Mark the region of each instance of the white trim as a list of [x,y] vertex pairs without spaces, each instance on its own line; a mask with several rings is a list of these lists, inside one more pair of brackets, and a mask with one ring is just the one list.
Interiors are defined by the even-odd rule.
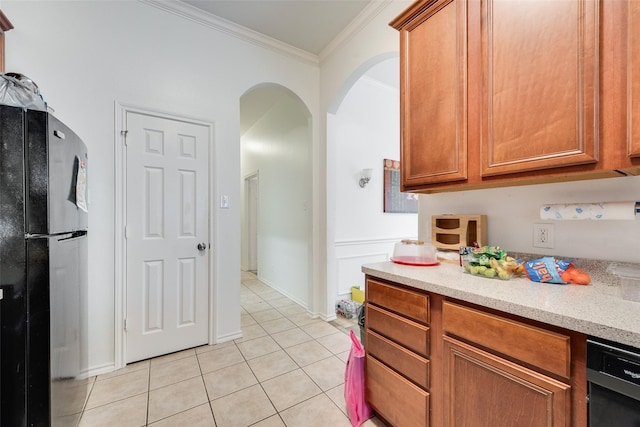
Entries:
[[216,174],[215,163],[216,154],[215,133],[215,123],[207,121],[197,121],[208,125],[209,131],[209,186],[208,190],[209,194],[209,283],[209,332],[208,336],[209,346],[217,343],[220,338],[217,334],[217,317],[216,302],[219,300],[218,295],[218,281],[216,272],[219,271],[217,263],[218,257],[214,255],[218,248],[215,244],[217,241],[216,237],[218,210],[216,209],[218,200],[218,192],[214,191],[216,182],[215,181]]
[[359,79],[372,68],[376,65],[393,58],[399,58],[399,51],[393,51],[380,54],[367,60],[356,68],[343,83],[327,108],[327,114],[335,115],[337,112],[347,94]]
[[243,336],[242,331],[236,331],[236,332],[224,335],[222,335],[218,337],[218,341],[215,343],[210,343],[210,345],[219,344],[220,344],[237,339],[243,338]]
[[315,65],[319,64],[318,56],[275,39],[253,30],[204,11],[193,6],[179,1],[171,0],[137,0],[143,3],[174,14],[228,35],[250,43],[269,50],[277,52],[301,61]]
[[390,0],[371,0],[368,4],[330,43],[318,54],[320,62],[324,61],[341,45],[348,42],[368,24],[372,20],[386,8],[390,4],[394,1]]
[[413,237],[401,236],[403,237],[379,238],[374,238],[362,240],[347,240],[335,241],[334,244],[337,247],[344,246],[365,245],[378,244],[395,243],[400,241],[404,239],[410,239],[414,240],[418,237]]
[[340,267],[348,268],[347,274],[352,273],[358,264],[361,266],[359,270],[362,274],[362,265],[379,262],[385,262],[390,260],[390,253],[386,251],[378,251],[372,252],[340,256],[336,257],[336,294],[334,298],[345,294],[341,292],[341,287],[345,280],[345,276],[340,274],[341,271],[345,272],[345,270]]
[[[250,219],[250,212],[246,211],[249,204],[249,199],[250,195],[248,190],[252,179],[258,180],[258,196],[259,194],[259,169],[252,172],[247,174],[243,178],[243,201],[244,205],[242,207],[242,230],[244,230],[243,242],[244,248],[243,256],[241,256],[241,267],[243,271],[250,271],[252,266],[251,263],[251,247],[250,243],[251,239],[249,234],[247,231],[252,227],[249,227]],[[254,226],[258,227],[257,220]],[[256,271],[258,266],[256,261]],[[258,229],[255,233],[259,234]],[[257,253],[257,246],[256,248],[256,255]]]
[[[209,225],[209,243],[215,242],[215,197],[211,197],[214,183],[214,154],[215,150],[214,131],[214,123],[196,118],[180,116],[173,114],[144,108],[122,103],[116,100],[114,104],[115,125],[114,132],[115,158],[114,173],[114,202],[115,210],[114,214],[115,266],[114,300],[115,304],[114,315],[115,319],[114,344],[114,362],[113,369],[123,368],[126,364],[126,338],[124,330],[124,318],[126,314],[126,242],[124,236],[124,232],[126,224],[126,159],[125,138],[121,131],[126,130],[126,113],[131,112],[204,126],[209,129],[209,185],[208,190],[210,202],[208,219]],[[216,342],[215,297],[218,288],[215,274],[216,268],[214,250],[209,250],[209,322],[208,341],[210,345]],[[110,367],[105,366],[91,370],[99,372]]]
[[124,138],[121,132],[124,128],[126,113],[126,107],[117,101],[114,104],[115,125],[114,134],[114,206],[114,246],[115,250],[114,301],[114,318],[115,322],[114,337],[114,369],[125,367],[125,349],[124,318],[126,311],[126,299],[124,293],[126,278],[126,245],[124,237],[124,227],[126,215],[126,194],[124,184],[124,171],[126,171],[126,151],[124,147]]
[[367,258],[377,256],[381,256],[386,257],[388,261],[389,256],[388,252],[377,252],[373,253],[359,254],[352,255],[340,256],[336,258],[339,262],[339,260],[343,260],[359,258]]
[[309,311],[309,308],[306,303],[305,303],[298,298],[290,294],[290,293],[283,289],[273,285],[271,282],[259,276],[257,276],[258,280],[259,280],[266,285],[270,287],[297,304]]
[[316,65],[325,60],[343,44],[348,42],[389,5],[394,2],[391,0],[372,0],[328,45],[324,47],[318,55],[306,51],[225,19],[204,11],[189,4],[174,0],[137,0],[143,3],[174,14],[228,35],[269,50],[274,51],[304,62]]
[[117,369],[115,364],[111,363],[108,363],[92,368],[81,374],[81,378],[88,378],[108,373],[115,371]]

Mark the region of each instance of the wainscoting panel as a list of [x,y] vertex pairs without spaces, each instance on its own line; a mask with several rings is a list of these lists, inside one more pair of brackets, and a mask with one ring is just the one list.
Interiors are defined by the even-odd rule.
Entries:
[[361,270],[362,265],[372,263],[389,261],[393,253],[394,245],[403,239],[415,239],[416,237],[407,236],[401,237],[378,239],[357,240],[339,241],[335,242],[334,250],[335,256],[335,264],[334,276],[337,283],[337,299],[350,298],[351,290],[351,286],[359,286],[364,290],[364,274]]
[[383,253],[360,255],[338,258],[338,291],[340,298],[350,298],[351,288],[353,286],[359,286],[364,290],[364,274],[361,270],[361,266],[364,264],[389,261],[389,254],[385,252]]

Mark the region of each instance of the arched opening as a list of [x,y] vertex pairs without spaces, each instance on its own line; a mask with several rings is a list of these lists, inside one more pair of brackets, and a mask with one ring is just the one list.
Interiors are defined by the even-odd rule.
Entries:
[[[400,115],[399,88],[399,58],[397,53],[388,53],[373,58],[362,65],[347,79],[332,103],[327,114],[327,301],[329,308],[337,300],[350,297],[351,286],[364,286],[364,276],[360,269],[362,264],[389,260],[395,242],[404,238],[415,238],[418,233],[418,214],[385,213],[383,209],[383,159],[399,160]],[[369,168],[373,169],[371,180],[364,188],[359,185],[361,170]]]
[[305,307],[310,305],[312,234],[311,198],[312,194],[311,155],[312,132],[310,111],[298,96],[283,86],[268,83],[255,86],[243,94],[240,101],[242,201],[242,246],[241,264],[244,271],[254,270],[261,281]]

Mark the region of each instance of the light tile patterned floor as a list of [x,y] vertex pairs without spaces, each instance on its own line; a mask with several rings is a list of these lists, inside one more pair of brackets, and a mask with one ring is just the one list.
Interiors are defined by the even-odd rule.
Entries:
[[[339,319],[329,323],[308,317],[305,309],[259,281],[254,274],[242,273],[241,293],[243,338],[214,346],[204,346],[128,365],[123,369],[95,378],[79,427],[173,427],[178,426],[201,427],[327,427],[350,427],[343,396],[344,370],[350,347],[349,330],[353,329],[359,337],[358,325],[353,320]],[[364,427],[383,426],[382,422],[374,417],[364,423]]]

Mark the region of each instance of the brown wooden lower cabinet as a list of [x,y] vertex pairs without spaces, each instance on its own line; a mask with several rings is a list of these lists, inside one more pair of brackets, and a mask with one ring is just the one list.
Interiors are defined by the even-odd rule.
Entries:
[[444,417],[444,426],[502,427],[525,426],[569,426],[571,420],[570,411],[571,405],[570,386],[479,349],[448,337],[444,337]]
[[401,374],[425,389],[430,388],[429,379],[429,360],[372,331],[368,331],[366,336],[367,344],[367,352],[378,360],[392,366]]
[[[366,398],[380,418],[393,427],[433,426],[438,427],[517,427],[526,426],[586,427],[586,338],[584,334],[468,303],[375,278],[367,277],[367,306],[365,318]],[[370,288],[374,299],[369,299]]]
[[411,382],[373,357],[367,356],[366,367],[367,374],[365,387],[367,400],[378,414],[393,426],[404,427],[424,427],[429,426],[429,393]]

